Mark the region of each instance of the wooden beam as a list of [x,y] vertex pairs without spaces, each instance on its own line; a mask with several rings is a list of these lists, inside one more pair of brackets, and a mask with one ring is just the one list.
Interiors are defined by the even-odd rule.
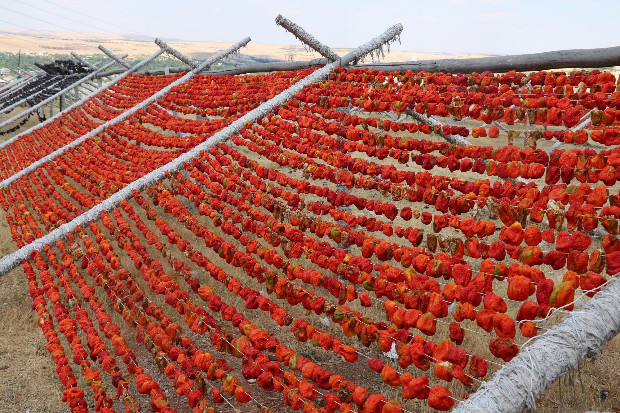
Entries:
[[300,26],[279,14],[274,21],[281,26],[301,41],[307,46],[314,50],[329,60],[330,62],[338,60],[340,57],[327,46],[322,43]]
[[453,413],[484,413],[488,412],[509,413],[519,413],[525,410],[533,412],[536,408],[536,400],[542,396],[545,390],[565,373],[575,370],[583,359],[596,355],[601,347],[620,332],[620,278],[610,277],[609,283],[581,308],[573,310],[562,322],[535,338],[532,344],[521,348],[517,356],[506,364],[465,401],[454,408]]
[[93,71],[97,71],[97,67],[87,61],[73,51],[72,50],[71,54],[73,57],[85,66],[89,68]]
[[154,41],[159,47],[169,54],[173,56],[187,65],[194,69],[199,66],[192,60],[179,51],[173,48],[157,37]]
[[[493,72],[506,72],[511,70],[522,71],[531,71],[568,68],[597,68],[620,65],[620,46],[607,48],[564,50],[560,51],[521,55],[482,58],[460,59],[441,59],[394,63],[380,63],[351,66],[361,68],[370,68],[376,70],[445,72],[450,73],[467,73],[488,71]],[[247,65],[221,71],[202,73],[216,75],[235,75],[252,73],[302,69],[327,64],[327,59],[322,58],[309,61],[289,62],[278,62]],[[187,66],[169,68],[169,73],[177,73],[192,70]],[[102,77],[121,73],[117,70],[102,73]],[[157,75],[163,74],[162,70],[144,72],[148,74]]]
[[[410,109],[406,109],[405,113],[409,115],[418,122],[424,123],[434,128],[437,126],[441,127],[444,125],[442,123],[431,117],[429,117],[416,111],[414,107]],[[457,135],[450,135],[444,134],[443,130],[440,129],[437,133],[444,139],[449,143],[461,146],[469,146],[470,142],[466,139],[461,136]]]
[[596,68],[620,65],[620,46],[606,48],[561,50],[539,53],[478,58],[462,59],[439,59],[392,63],[383,63],[368,65],[361,65],[357,67],[371,68],[376,70],[395,71],[405,71],[410,70],[415,72],[420,71],[454,73],[467,73],[488,71],[492,72],[525,71],[532,71],[567,68]]
[[97,46],[101,51],[112,59],[114,60],[127,69],[131,68],[130,64],[123,59],[125,58],[116,55],[111,51],[102,45]]

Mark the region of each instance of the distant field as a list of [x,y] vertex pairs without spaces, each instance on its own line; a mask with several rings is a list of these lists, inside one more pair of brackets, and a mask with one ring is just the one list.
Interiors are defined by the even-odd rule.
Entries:
[[[35,53],[46,52],[50,54],[67,54],[73,51],[81,55],[100,53],[97,48],[101,43],[114,52],[121,53],[127,53],[131,57],[145,56],[154,52],[157,46],[147,41],[136,41],[121,39],[114,39],[104,34],[97,38],[80,38],[74,33],[58,33],[56,38],[39,37],[23,35],[0,33],[0,52],[16,53],[20,50],[24,53]],[[243,53],[251,56],[283,60],[287,60],[292,53],[294,60],[307,60],[320,57],[318,53],[307,52],[297,41],[292,40],[290,44],[281,45],[267,44],[256,44],[252,42],[244,49]],[[216,42],[193,42],[175,41],[169,43],[181,51],[193,57],[206,53],[212,53],[225,48],[234,43]],[[456,55],[410,51],[392,51],[385,56],[385,61],[408,61],[415,57],[419,60],[440,58],[471,57],[478,57],[485,56],[472,54]],[[350,49],[335,49],[335,53],[342,54]]]

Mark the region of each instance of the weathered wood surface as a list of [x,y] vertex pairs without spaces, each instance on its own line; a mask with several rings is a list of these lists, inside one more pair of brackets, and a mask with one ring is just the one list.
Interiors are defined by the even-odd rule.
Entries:
[[488,71],[492,72],[525,71],[534,71],[567,68],[599,68],[620,65],[620,46],[606,48],[561,50],[539,53],[464,59],[439,59],[393,63],[383,63],[368,65],[362,65],[358,67],[369,67],[377,70],[396,71],[421,71],[455,73],[467,73]]

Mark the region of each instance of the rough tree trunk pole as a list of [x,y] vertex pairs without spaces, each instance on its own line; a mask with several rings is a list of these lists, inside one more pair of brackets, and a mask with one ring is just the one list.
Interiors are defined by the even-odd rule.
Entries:
[[73,51],[72,50],[71,54],[73,57],[85,66],[89,68],[93,71],[97,71],[97,67],[87,61]]
[[[315,37],[293,22],[279,15],[276,18],[276,23],[284,28],[309,47],[318,52],[328,60],[332,62],[340,61],[340,57],[327,46],[318,41]],[[338,184],[336,188],[336,192],[341,193],[350,194],[350,192],[344,184]],[[350,213],[350,207],[343,205],[336,208]],[[341,244],[338,245],[346,251],[350,253],[350,247],[345,247]],[[341,225],[346,225],[345,220],[340,220],[337,222]],[[341,142],[346,140],[346,139],[338,135],[337,138]]]
[[[93,72],[82,78],[77,81],[78,82],[73,83],[62,90],[25,111],[22,112],[5,121],[0,123],[0,129],[10,124],[36,110],[45,105],[49,102],[59,97],[64,95],[68,92],[74,87],[79,85],[82,83],[87,81],[95,76],[99,72]],[[117,62],[112,61],[102,67],[99,71],[103,71]],[[0,148],[2,147],[0,144]]]
[[[41,251],[46,245],[51,244],[75,230],[76,226],[82,226],[94,220],[98,220],[102,211],[109,211],[117,207],[121,201],[130,197],[133,190],[140,190],[164,178],[167,172],[179,170],[185,162],[189,162],[203,151],[220,142],[228,140],[233,135],[239,132],[247,122],[253,122],[269,113],[277,106],[284,104],[305,87],[313,83],[327,78],[337,65],[334,63],[330,63],[297,82],[293,85],[239,118],[213,135],[208,139],[163,166],[132,182],[97,205],[67,223],[62,225],[40,238],[12,253],[0,259],[0,275],[5,274],[17,266],[34,251]],[[391,27],[381,35],[344,56],[339,64],[346,65],[355,60],[363,57],[391,41],[401,33],[402,25],[398,24]],[[203,69],[199,66],[195,72],[198,73]]]
[[318,41],[317,39],[298,25],[281,15],[278,15],[275,20],[277,24],[283,27],[306,45],[326,58],[331,62],[338,60],[340,57],[327,46]]
[[[90,95],[71,106],[65,109],[70,110],[84,103],[91,96],[93,96],[114,85],[131,73],[134,73],[159,56],[163,53],[163,49],[158,49],[155,53],[141,61],[129,69],[121,72],[121,74],[114,79],[102,86],[102,77],[99,77],[99,88]],[[52,122],[58,117],[62,115],[62,109],[60,109],[58,113],[53,117],[40,124],[36,125],[22,133],[19,134],[1,143],[0,144],[0,149],[1,149],[12,143],[22,136],[32,132],[34,130],[43,127]],[[100,70],[106,69],[105,65]],[[113,60],[110,65],[116,63]]]
[[511,70],[520,71],[532,71],[567,68],[596,68],[620,65],[620,46],[606,48],[562,50],[530,54],[464,59],[438,59],[409,62],[387,63],[359,66],[372,68],[376,70],[397,71],[421,71],[455,73],[467,73],[487,71],[494,72],[507,72]]
[[162,49],[166,52],[173,56],[187,65],[189,65],[192,69],[196,69],[198,66],[193,60],[179,51],[173,48],[157,37],[154,42]]
[[128,56],[126,54],[123,56],[118,56],[116,55],[111,51],[102,45],[97,46],[101,51],[112,59],[114,60],[127,69],[131,69],[131,65],[123,59]]
[[248,36],[246,38],[225,50],[215,54],[201,64],[193,71],[171,83],[146,99],[107,122],[99,126],[86,134],[45,156],[4,180],[0,182],[0,188],[4,188],[22,176],[34,170],[38,167],[52,160],[57,156],[89,139],[101,132],[108,127],[122,121],[137,111],[146,107],[151,103],[159,99],[169,92],[172,88],[189,80],[194,74],[198,73],[206,67],[211,65],[218,60],[238,51],[238,49],[244,46],[251,40]]
[[[337,61],[341,58],[327,46],[318,41],[315,37],[293,22],[279,15],[276,18],[276,23],[278,24],[293,34],[300,40],[309,47],[318,52],[327,59],[331,61]],[[411,109],[407,112],[418,121],[433,126],[443,126],[440,122],[432,118],[419,114],[415,109]],[[453,144],[464,146],[469,146],[470,142],[458,135],[446,135],[440,129],[439,135],[449,142]]]
[[[486,70],[496,72],[505,72],[510,70],[525,71],[533,71],[566,68],[595,68],[620,65],[620,46],[608,48],[564,50],[560,51],[523,55],[516,55],[487,58],[454,59],[425,60],[413,62],[404,62],[400,64],[384,63],[361,65],[353,66],[382,70],[405,70],[434,72],[463,73],[481,72]],[[309,67],[326,64],[326,58],[315,61],[282,62],[248,65],[237,68],[215,72],[207,72],[213,75],[233,75],[251,73],[303,69]],[[188,67],[175,67],[170,69],[170,73],[176,73],[188,71]],[[103,72],[103,76],[117,74],[118,71]],[[149,71],[148,74],[162,74],[163,70]],[[497,62],[504,61],[501,65]]]

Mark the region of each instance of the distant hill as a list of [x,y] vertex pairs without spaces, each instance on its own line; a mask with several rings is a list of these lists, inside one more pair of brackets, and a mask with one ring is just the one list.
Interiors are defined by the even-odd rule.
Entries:
[[[152,54],[157,48],[149,37],[138,35],[97,33],[51,32],[6,31],[5,31],[0,33],[0,52],[19,53],[41,53],[46,52],[52,55],[65,55],[73,51],[81,55],[101,54],[96,47],[101,43],[116,53],[127,53],[132,58],[138,58]],[[308,52],[300,43],[276,45],[272,44],[257,44],[252,42],[242,50],[244,55],[251,56],[258,61],[290,60],[308,60],[321,57],[318,53]],[[211,54],[230,46],[233,42],[196,42],[163,38],[174,47],[193,58],[197,58]],[[384,57],[386,62],[464,57],[479,57],[485,55],[459,55],[444,53],[434,53],[419,51],[393,51]],[[344,54],[352,49],[333,49],[336,53]]]

